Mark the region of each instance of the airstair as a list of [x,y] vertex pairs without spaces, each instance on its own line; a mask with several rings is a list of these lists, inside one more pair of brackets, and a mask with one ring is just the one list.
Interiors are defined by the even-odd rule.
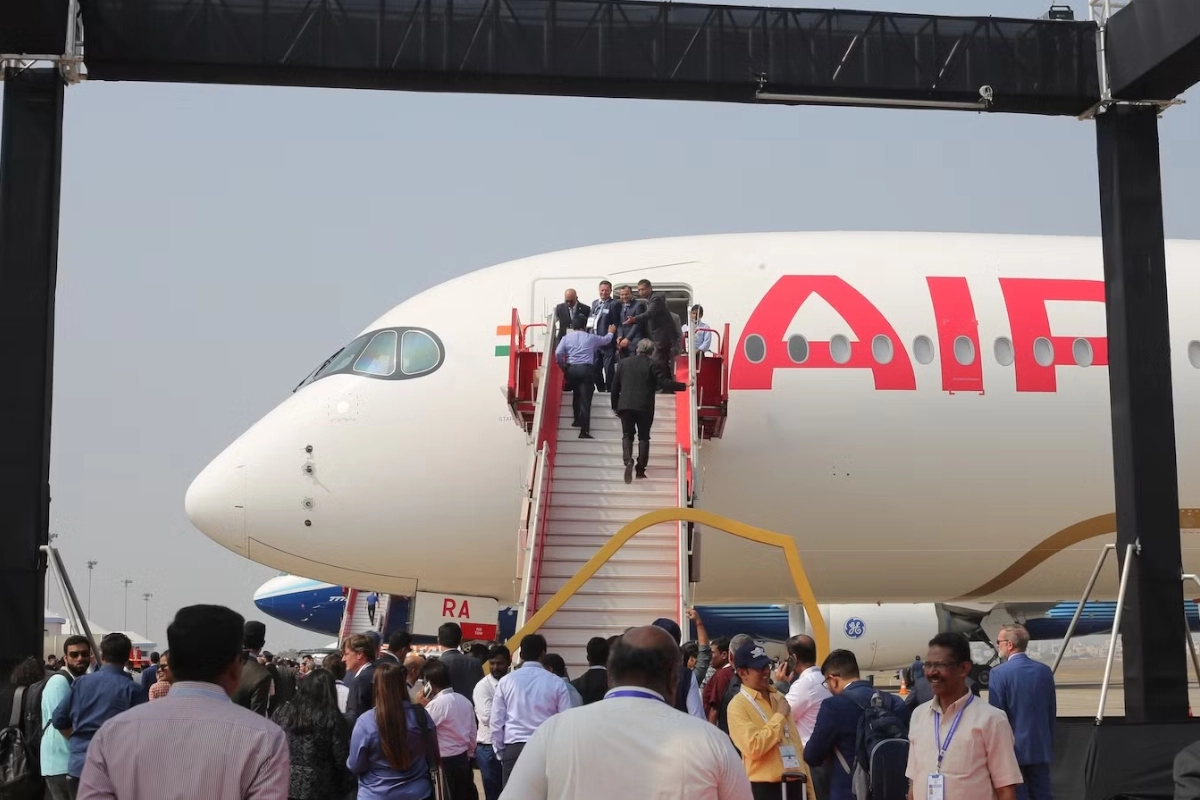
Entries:
[[382,635],[387,617],[390,598],[387,594],[377,592],[376,610],[374,624],[370,620],[367,604],[367,597],[371,592],[349,588],[345,588],[346,604],[339,632],[339,643],[344,643],[345,639],[352,635],[374,630]]
[[[597,392],[592,400],[591,439],[578,439],[579,430],[572,426],[571,393],[564,391],[564,375],[552,356],[550,324],[522,325],[514,310],[511,331],[508,400],[515,421],[524,428],[534,444],[520,518],[517,574],[518,628],[570,580],[618,530],[641,515],[657,509],[691,506],[697,498],[698,443],[722,435],[726,413],[728,328],[720,338],[721,348],[696,369],[694,360],[677,358],[676,379],[696,385],[691,391],[657,395],[654,426],[646,478],[624,483],[620,420],[612,410],[610,394]],[[586,643],[591,637],[608,637],[662,617],[675,620],[684,631],[692,581],[692,533],[687,523],[674,522],[653,526],[634,537],[572,595],[541,629],[551,651],[563,657],[573,678],[586,669]]]

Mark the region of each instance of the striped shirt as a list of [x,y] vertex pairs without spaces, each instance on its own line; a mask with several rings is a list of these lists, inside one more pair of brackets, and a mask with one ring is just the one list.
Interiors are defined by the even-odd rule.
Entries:
[[290,770],[286,735],[272,722],[232,703],[223,688],[207,683],[179,681],[159,703],[142,704],[107,721],[94,736],[89,746],[76,800],[103,798],[136,800],[287,800]]

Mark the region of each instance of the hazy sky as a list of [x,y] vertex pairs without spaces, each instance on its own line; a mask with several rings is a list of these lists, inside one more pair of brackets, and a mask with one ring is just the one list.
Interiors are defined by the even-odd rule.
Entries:
[[[220,602],[257,617],[250,595],[275,572],[226,551],[194,530],[183,513],[184,490],[208,461],[287,394],[309,371],[384,311],[423,289],[463,273],[516,257],[582,245],[654,236],[763,230],[875,229],[1073,234],[1099,233],[1093,124],[1067,119],[1023,118],[952,112],[795,108],[691,103],[174,85],[96,83],[69,88],[65,121],[54,422],[52,528],[82,596],[87,596],[86,559],[95,559],[92,617],[103,627],[124,627],[122,578],[131,578],[128,627],[144,629],[143,592],[152,592],[148,636],[161,642],[174,609],[194,602]],[[1167,235],[1200,239],[1200,110],[1185,106],[1168,111],[1162,126]],[[1049,0],[990,2],[874,0],[857,7],[1037,17]],[[320,644],[329,640],[268,620],[268,648]]]

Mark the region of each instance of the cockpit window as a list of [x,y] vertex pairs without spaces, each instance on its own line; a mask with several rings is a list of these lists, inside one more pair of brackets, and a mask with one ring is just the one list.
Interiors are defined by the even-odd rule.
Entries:
[[428,374],[440,368],[445,358],[444,347],[436,334],[425,329],[400,327],[378,330],[363,334],[332,356],[299,385],[297,389],[333,374],[352,374],[376,379],[393,380],[411,379]]
[[401,370],[405,375],[414,376],[426,373],[436,368],[439,364],[441,353],[439,346],[430,335],[423,331],[417,330],[409,330],[403,334],[402,349]]
[[396,356],[398,336],[397,332],[393,330],[387,330],[374,334],[367,346],[356,360],[353,368],[354,372],[383,377],[394,375],[396,368]]

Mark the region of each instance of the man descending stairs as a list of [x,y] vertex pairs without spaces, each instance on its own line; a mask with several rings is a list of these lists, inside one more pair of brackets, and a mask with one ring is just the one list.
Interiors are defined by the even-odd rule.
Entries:
[[650,358],[655,346],[652,341],[645,339],[638,343],[636,356],[619,361],[616,368],[611,396],[611,407],[620,418],[622,426],[622,455],[624,466],[624,483],[631,484],[634,472],[633,443],[635,431],[638,439],[638,454],[636,464],[636,474],[639,479],[645,479],[650,451],[650,434],[655,415],[657,391],[674,392],[686,390],[688,385],[676,381]]

